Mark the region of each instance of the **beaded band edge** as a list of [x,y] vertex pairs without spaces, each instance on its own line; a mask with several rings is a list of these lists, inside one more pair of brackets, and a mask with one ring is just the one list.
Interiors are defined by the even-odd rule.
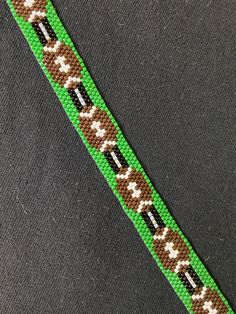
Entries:
[[35,56],[60,100],[64,109],[113,191],[119,200],[123,208],[133,223],[156,262],[190,313],[202,313],[217,314],[234,313],[227,301],[183,234],[166,207],[166,206],[153,186],[123,135],[117,123],[101,97],[84,64],[62,24],[50,0],[7,0],[11,10],[16,20],[27,40]]

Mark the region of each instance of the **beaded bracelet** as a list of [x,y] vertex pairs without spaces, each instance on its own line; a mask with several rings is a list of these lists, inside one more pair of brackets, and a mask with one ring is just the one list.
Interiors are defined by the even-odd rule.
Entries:
[[117,123],[101,97],[84,64],[62,24],[50,0],[7,0],[14,17],[26,38],[35,56],[60,100],[62,105],[70,120],[81,137],[88,150],[119,200],[124,210],[133,223],[156,262],[190,313],[207,314],[219,314],[234,313],[227,301],[183,234],[150,181],[124,137]]

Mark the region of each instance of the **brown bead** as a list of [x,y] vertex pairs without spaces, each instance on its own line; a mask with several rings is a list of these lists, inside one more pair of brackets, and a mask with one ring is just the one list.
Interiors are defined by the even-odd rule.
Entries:
[[34,22],[39,22],[45,17],[46,13],[46,0],[12,0],[12,3],[15,9],[17,14],[25,19],[25,21]]
[[228,310],[221,298],[216,291],[213,291],[209,288],[203,287],[199,287],[198,289],[197,287],[192,297],[192,307],[195,314],[200,314],[204,313],[208,314],[211,310],[216,310],[218,314],[227,314]]
[[99,108],[92,106],[85,106],[81,111],[79,117],[80,125],[80,129],[81,129],[90,145],[103,152],[106,151],[111,151],[116,144],[116,139],[117,131],[115,127],[107,114]]
[[139,212],[143,212],[147,210],[151,204],[152,192],[147,183],[145,179],[141,173],[134,169],[128,168],[121,168],[116,178],[117,186],[118,191],[122,197],[127,207]]
[[154,249],[156,253],[162,264],[165,268],[177,273],[180,272],[184,272],[187,270],[189,263],[188,257],[189,255],[189,250],[182,238],[179,235],[179,234],[166,227],[158,228],[155,234],[154,239]]
[[80,80],[81,76],[81,70],[82,68],[77,58],[71,48],[62,42],[55,40],[50,40],[44,48],[43,53],[44,57],[43,58],[43,62],[46,67],[51,75],[54,81],[58,83],[61,87],[72,88],[76,88]]

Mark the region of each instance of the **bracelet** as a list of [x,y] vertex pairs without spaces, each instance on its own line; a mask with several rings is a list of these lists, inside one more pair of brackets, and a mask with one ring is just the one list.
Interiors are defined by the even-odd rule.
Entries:
[[133,223],[154,259],[186,307],[189,313],[205,314],[219,314],[234,313],[227,301],[183,234],[150,181],[122,133],[117,123],[101,97],[84,64],[62,24],[50,0],[7,0],[12,13],[49,81],[61,102],[65,111],[108,183],[119,200],[124,210]]

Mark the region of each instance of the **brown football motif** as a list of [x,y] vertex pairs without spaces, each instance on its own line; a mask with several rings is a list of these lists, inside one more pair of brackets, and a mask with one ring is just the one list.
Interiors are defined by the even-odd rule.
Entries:
[[115,127],[107,114],[99,108],[94,106],[88,105],[89,106],[84,106],[80,113],[79,118],[80,124],[80,128],[91,146],[102,152],[108,151],[112,149],[116,144],[116,139],[117,131]]
[[82,68],[79,62],[72,49],[68,46],[61,42],[57,40],[51,40],[43,47],[43,56],[44,54],[43,62],[46,67],[51,75],[54,81],[58,83],[61,87],[70,88],[76,88],[79,83],[80,83],[81,79],[81,70]]
[[136,170],[129,167],[127,168],[121,168],[118,174],[116,175],[117,189],[124,201],[126,206],[140,213],[145,211],[149,209],[150,205],[152,205],[152,192],[148,184],[142,174]]
[[188,267],[190,263],[188,259],[189,254],[189,250],[182,238],[179,235],[179,234],[166,227],[162,228],[158,228],[154,236],[154,249],[156,252],[164,267],[176,273],[182,272],[186,272]]
[[17,14],[22,17],[25,21],[31,24],[37,36],[36,40],[42,45],[43,60],[39,61],[43,68],[47,69],[53,81],[61,87],[66,89],[70,98],[76,109],[76,118],[80,128],[91,147],[102,153],[111,169],[113,170],[116,182],[116,189],[122,198],[127,208],[131,209],[142,217],[150,233],[153,244],[153,248],[156,254],[164,268],[176,274],[183,284],[183,289],[186,289],[192,302],[192,311],[196,314],[226,314],[228,311],[222,299],[222,295],[216,291],[209,288],[207,284],[196,271],[189,256],[189,249],[179,233],[171,229],[171,227],[153,202],[152,191],[143,174],[132,167],[126,159],[127,155],[117,142],[117,133],[119,132],[107,112],[94,105],[89,89],[82,79],[82,68],[80,62],[72,48],[58,39],[63,37],[51,24],[50,14],[47,14],[46,8],[47,0],[11,0]]
[[13,4],[17,14],[22,17],[27,21],[31,23],[36,22],[40,22],[46,15],[46,5],[47,1],[45,0],[12,0],[12,4]]
[[228,311],[227,308],[216,291],[212,291],[212,290],[204,286],[205,287],[197,288],[195,292],[192,296],[192,300],[193,310],[195,314],[227,314]]

